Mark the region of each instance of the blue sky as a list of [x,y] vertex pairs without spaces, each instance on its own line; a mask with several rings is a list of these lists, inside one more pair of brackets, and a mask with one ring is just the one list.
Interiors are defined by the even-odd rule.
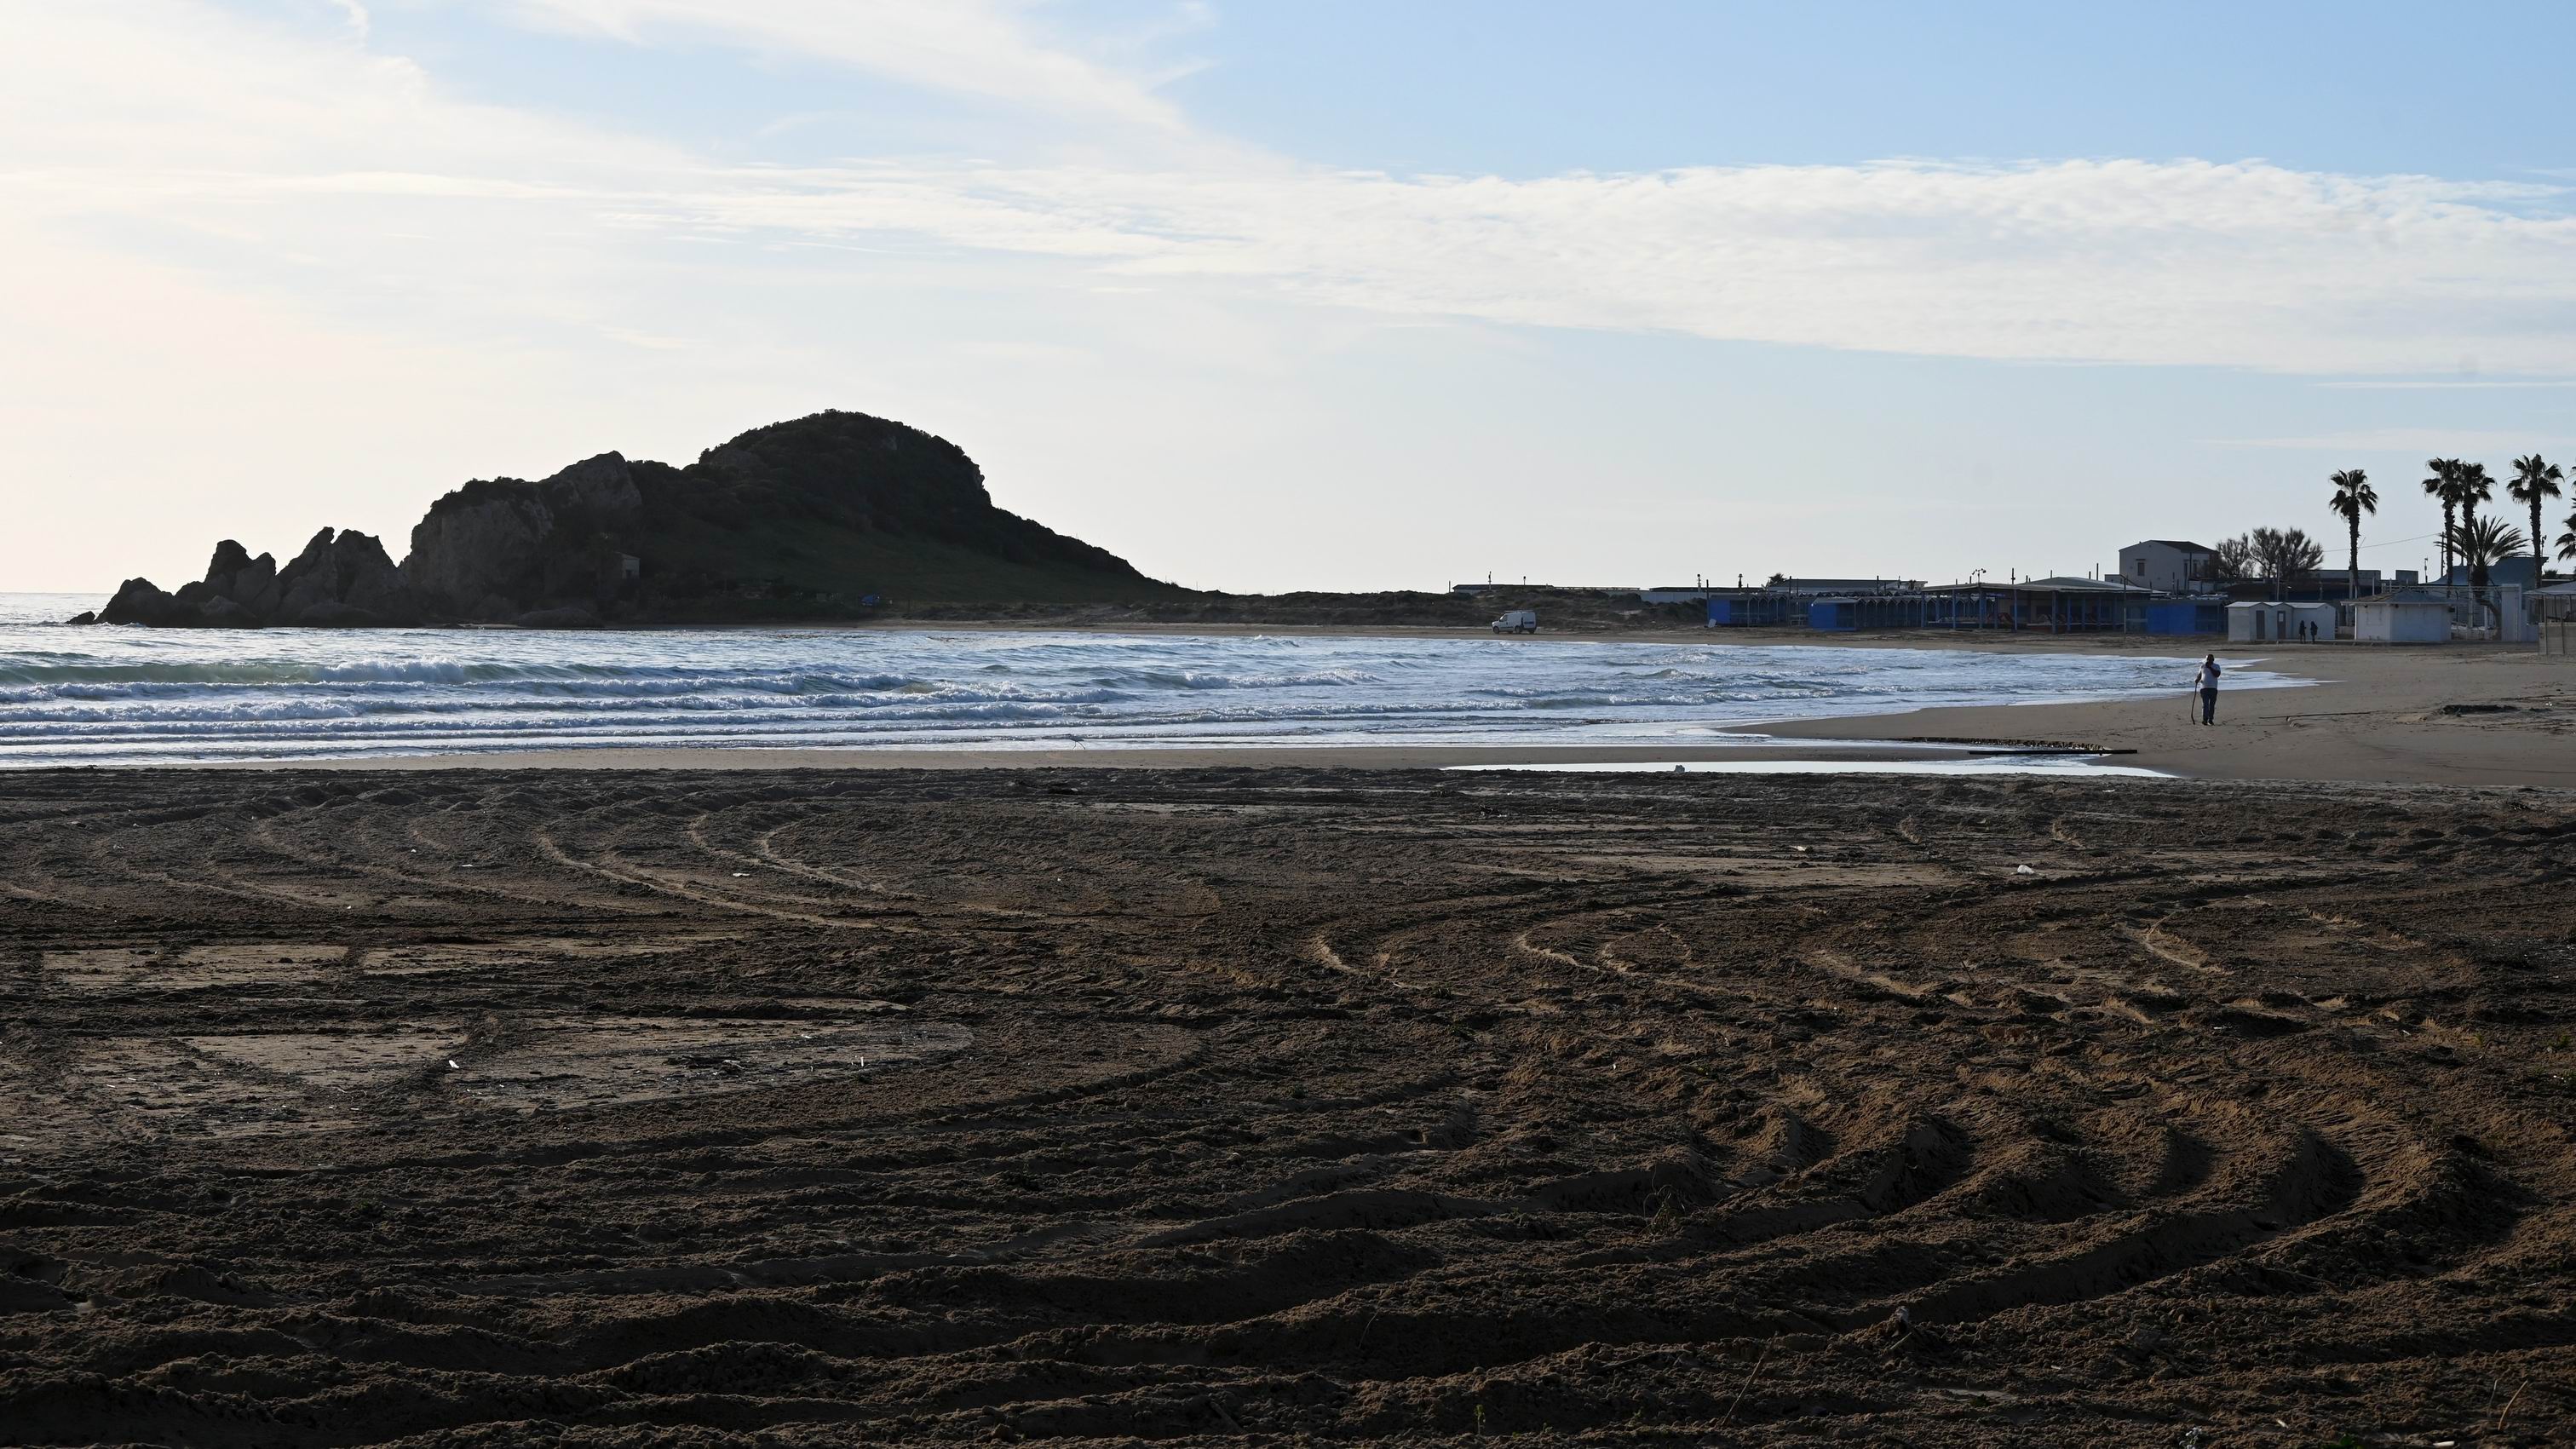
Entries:
[[1206,3],[865,0],[102,0],[17,7],[0,87],[0,265],[39,284],[0,292],[0,434],[14,439],[0,588],[106,587],[130,572],[192,577],[217,536],[284,553],[324,522],[402,536],[429,498],[470,476],[534,476],[606,447],[681,462],[743,428],[827,406],[883,412],[955,439],[983,463],[996,499],[1188,584],[1244,590],[1439,585],[1485,574],[1648,584],[1705,575],[2083,572],[2138,536],[2215,536],[2270,522],[2334,534],[2325,475],[2366,466],[2384,498],[2365,562],[2414,564],[2437,518],[2414,488],[2428,454],[2576,456],[2576,127],[2558,59],[2576,53],[2576,7]]

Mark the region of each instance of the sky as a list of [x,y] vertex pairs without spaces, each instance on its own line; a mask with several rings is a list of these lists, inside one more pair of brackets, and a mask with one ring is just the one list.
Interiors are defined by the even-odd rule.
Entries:
[[2423,460],[2576,453],[2576,5],[2158,5],[1231,0],[0,0],[0,590],[107,590],[124,577],[196,578],[219,537],[288,556],[322,525],[381,533],[397,558],[428,501],[472,477],[537,477],[602,450],[681,463],[749,428],[830,407],[890,416],[953,440],[980,462],[995,500],[1188,586],[1234,590],[1427,587],[1483,578],[1636,585],[1788,575],[1949,578],[2109,568],[2123,543],[2299,525],[2345,556],[2327,475],[2366,468],[2382,500],[2363,537],[2365,566],[2414,567],[2433,553]]

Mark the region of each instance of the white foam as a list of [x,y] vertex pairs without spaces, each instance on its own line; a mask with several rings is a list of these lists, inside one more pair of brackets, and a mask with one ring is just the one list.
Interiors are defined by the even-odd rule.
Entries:
[[[159,631],[0,624],[0,763],[23,765],[702,744],[1036,748],[1359,742],[1463,743],[1732,742],[1707,732],[1720,725],[1811,716],[2183,691],[2190,661],[2092,655],[1995,655],[1946,650],[1462,638],[1133,636],[1086,632],[849,630],[526,632],[504,631]],[[2241,669],[2228,677],[2237,688],[2281,681]]]

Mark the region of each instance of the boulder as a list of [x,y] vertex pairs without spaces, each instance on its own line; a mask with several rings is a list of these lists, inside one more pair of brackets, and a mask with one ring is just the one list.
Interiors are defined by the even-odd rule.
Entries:
[[235,540],[227,539],[219,542],[215,549],[204,579],[219,592],[230,594],[229,584],[233,575],[251,566],[252,561],[243,546]]
[[238,543],[228,540],[219,544],[205,579],[217,594],[230,599],[256,614],[264,615],[274,607],[277,566],[272,555],[264,553],[252,560]]
[[310,627],[380,627],[416,625],[420,615],[410,587],[377,538],[363,533],[324,528],[281,570],[268,554],[252,560],[237,543],[219,545],[206,584],[190,586],[202,593],[191,602],[195,617],[204,618],[212,600],[228,602],[240,612],[220,611],[227,620],[240,625],[271,624]]
[[83,611],[63,622],[67,625],[89,625],[98,622],[96,611]]
[[300,625],[308,611],[317,604],[338,600],[338,569],[332,546],[336,531],[327,526],[319,531],[298,555],[281,570],[275,583],[280,597],[269,619],[273,624]]
[[419,611],[412,588],[376,537],[351,530],[340,533],[332,548],[338,583],[338,602],[374,615],[388,625],[409,626],[419,622]]
[[166,626],[176,622],[180,611],[176,599],[146,579],[137,577],[125,581],[98,615],[100,622],[124,625]]
[[231,628],[257,628],[262,626],[262,620],[236,601],[218,594],[198,607],[196,623],[202,627]]

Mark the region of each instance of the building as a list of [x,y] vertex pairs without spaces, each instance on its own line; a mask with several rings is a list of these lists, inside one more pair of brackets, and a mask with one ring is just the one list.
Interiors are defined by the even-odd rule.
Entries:
[[1775,575],[1763,590],[1813,597],[1917,593],[1924,589],[1924,581],[1875,578],[1796,578]]
[[2218,635],[2227,632],[2226,603],[2217,597],[2195,599],[2156,600],[2146,603],[2143,610],[2144,631],[2149,634],[2168,635]]
[[2417,570],[2398,570],[2388,574],[2379,569],[2365,568],[2358,570],[2357,578],[2349,568],[2319,568],[2300,581],[2301,585],[2311,588],[2321,597],[2347,600],[2351,598],[2372,596],[2395,589],[2414,586],[2421,581]]
[[2216,551],[2196,543],[2178,540],[2145,540],[2120,549],[2118,574],[2128,582],[2157,592],[2181,594],[2193,591],[2191,586],[2207,578]]
[[2228,641],[2237,642],[2295,641],[2309,637],[2330,640],[2337,636],[2338,610],[2334,604],[2322,602],[2275,602],[2241,601],[2225,606]]
[[[2529,554],[2516,554],[2495,561],[2489,566],[2487,583],[2491,586],[2512,585],[2530,589],[2536,586],[2537,563]],[[2470,566],[2464,564],[2455,566],[2444,581],[2452,587],[2469,587],[2472,583]]]
[[1949,607],[1936,613],[1935,627],[2008,629],[2047,632],[2146,632],[2149,591],[2134,584],[2069,576],[1996,583],[1991,581],[1926,590],[1927,595],[1949,601]]
[[2526,606],[2533,620],[2545,622],[2576,622],[2576,581],[2567,581],[2550,585],[2525,594]]
[[2354,621],[2353,637],[2357,642],[2402,644],[2411,643],[2447,643],[2451,636],[2451,601],[2442,595],[2429,592],[2402,591],[2362,600],[2353,605]]

